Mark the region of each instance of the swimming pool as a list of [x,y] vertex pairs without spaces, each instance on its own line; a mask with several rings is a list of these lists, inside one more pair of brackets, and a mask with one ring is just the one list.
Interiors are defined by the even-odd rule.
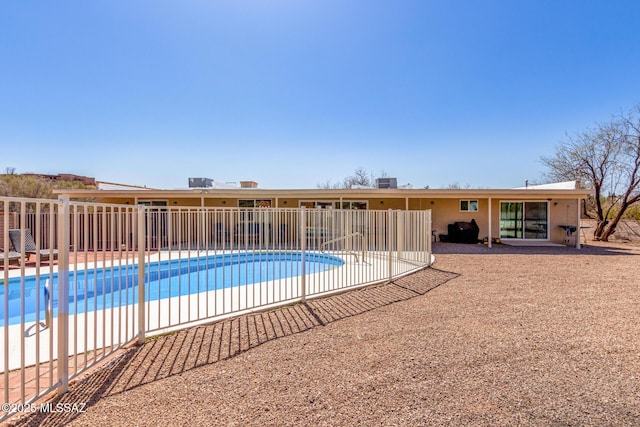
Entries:
[[[302,273],[302,252],[243,252],[191,258],[183,258],[147,263],[145,267],[145,300],[150,301],[211,291],[297,276]],[[80,313],[129,305],[138,302],[138,268],[137,264],[100,268],[92,268],[69,272],[69,313]],[[53,315],[57,315],[58,301],[58,278],[55,274],[41,274],[38,282],[35,275],[24,277],[24,322],[30,322],[45,319],[45,292],[52,296]],[[10,278],[7,287],[0,281],[0,327],[6,325],[5,299],[8,294],[8,324],[19,324],[21,320],[21,277]],[[339,257],[317,253],[305,253],[305,274],[315,273],[344,265],[344,261]]]

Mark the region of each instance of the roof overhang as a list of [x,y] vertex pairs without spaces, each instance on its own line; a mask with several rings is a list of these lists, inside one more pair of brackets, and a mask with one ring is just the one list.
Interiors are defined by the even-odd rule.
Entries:
[[593,194],[593,190],[579,189],[526,188],[528,189],[201,189],[179,190],[86,190],[64,189],[53,190],[55,194],[67,196],[72,199],[81,198],[136,198],[140,199],[169,198],[259,198],[317,198],[321,199],[328,198],[430,198],[434,199],[441,198],[550,198],[554,197],[573,198],[584,198]]

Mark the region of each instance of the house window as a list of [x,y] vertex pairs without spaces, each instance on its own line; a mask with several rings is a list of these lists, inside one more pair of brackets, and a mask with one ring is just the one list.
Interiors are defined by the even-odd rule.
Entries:
[[308,200],[304,200],[299,202],[299,207],[304,207],[308,209],[331,209],[338,208],[337,202],[331,201],[318,201]]
[[366,201],[343,201],[342,205],[342,209],[361,210],[367,210],[368,202]]
[[304,207],[310,209],[337,209],[360,210],[366,210],[369,202],[365,201],[343,200],[342,204],[338,201],[316,200],[303,200],[299,202],[299,206]]
[[140,200],[139,202],[138,200],[138,205],[142,205],[152,207],[163,207],[168,205],[168,202],[165,200]]
[[460,211],[463,212],[477,212],[478,210],[478,201],[476,200],[460,200]]
[[137,204],[148,207],[145,213],[145,227],[147,234],[149,245],[148,249],[157,249],[168,245],[168,235],[169,213],[167,210],[168,202],[167,200],[139,200]]
[[238,199],[238,207],[243,208],[247,208],[264,207],[268,208],[272,207],[272,199]]

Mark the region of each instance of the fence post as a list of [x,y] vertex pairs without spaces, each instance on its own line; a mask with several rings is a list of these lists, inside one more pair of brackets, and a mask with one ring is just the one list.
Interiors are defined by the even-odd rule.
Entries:
[[68,358],[69,360],[69,265],[70,205],[69,196],[60,196],[58,207],[59,211],[58,218],[58,308],[57,331],[58,336],[57,363],[59,389],[59,393],[65,393],[68,391],[69,369]]
[[405,228],[405,211],[398,211],[397,214],[397,259],[401,259],[403,255],[404,246]]
[[137,212],[137,246],[138,250],[137,254],[138,260],[138,338],[138,344],[143,344],[145,339],[146,330],[145,309],[145,227],[145,206],[139,206]]
[[304,206],[299,209],[299,234],[301,253],[301,276],[300,274],[301,282],[301,301],[305,302],[306,298],[306,233],[306,209]]
[[388,259],[388,278],[389,282],[392,282],[393,276],[392,246],[393,230],[393,213],[392,209],[388,209],[387,232]]
[[[3,212],[2,242],[9,242],[8,231],[13,224],[9,222],[10,217],[9,206],[10,201],[5,199],[1,201]],[[9,334],[5,333],[3,337],[4,353],[4,372],[9,373]],[[9,307],[8,288],[7,284],[3,297],[4,305],[4,323],[6,329],[9,324]],[[3,375],[4,401],[2,402],[10,402],[9,397],[9,374]],[[5,267],[3,270],[3,282],[9,284],[9,268]],[[6,251],[3,256],[8,256],[8,249],[5,245]],[[8,265],[8,259],[6,259],[4,265]]]
[[430,209],[426,211],[427,213],[427,231],[426,235],[427,245],[426,244],[427,252],[427,266],[430,267],[432,262],[432,255],[431,257],[432,249],[432,210]]

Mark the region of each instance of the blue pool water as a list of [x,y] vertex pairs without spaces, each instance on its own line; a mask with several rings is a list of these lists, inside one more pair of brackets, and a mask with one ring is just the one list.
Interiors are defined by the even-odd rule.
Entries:
[[[302,254],[286,252],[250,252],[148,263],[145,270],[145,299],[149,301],[227,288],[300,275],[302,268]],[[82,270],[69,273],[69,313],[79,313],[128,305],[138,301],[138,265],[123,266]],[[58,275],[42,274],[37,282],[35,276],[24,277],[24,310],[25,322],[45,321],[45,292],[51,292],[54,317],[58,310]],[[21,278],[10,278],[6,287],[0,279],[0,327],[5,325],[5,299],[7,292],[9,301],[8,324],[18,324],[21,320]],[[319,272],[344,264],[340,258],[326,254],[307,253],[305,257],[305,270],[307,274]],[[40,303],[36,311],[36,301]]]

